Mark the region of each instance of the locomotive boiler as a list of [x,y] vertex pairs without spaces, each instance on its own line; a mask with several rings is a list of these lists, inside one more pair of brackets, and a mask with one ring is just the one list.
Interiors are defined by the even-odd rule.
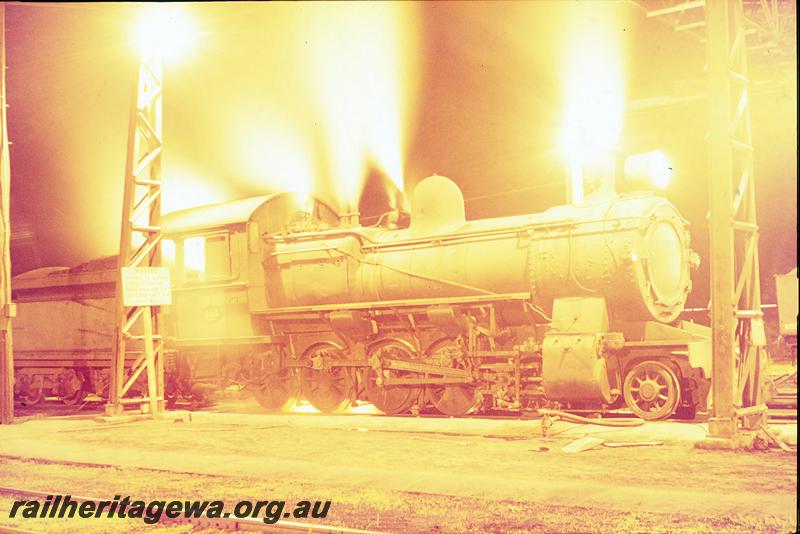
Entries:
[[[706,328],[677,320],[691,287],[690,270],[697,260],[689,245],[687,224],[669,201],[651,193],[613,196],[580,206],[558,206],[538,214],[466,222],[462,194],[450,179],[433,175],[418,184],[411,199],[410,224],[403,229],[388,221],[371,228],[341,224],[332,209],[315,199],[310,209],[296,205],[291,195],[278,195],[245,205],[200,208],[167,216],[163,225],[175,247],[176,290],[171,316],[176,344],[196,362],[213,362],[222,352],[236,364],[225,372],[245,382],[265,408],[279,410],[302,396],[324,413],[364,400],[391,414],[432,409],[450,415],[464,415],[479,409],[526,409],[551,404],[574,408],[626,406],[641,417],[655,420],[704,408],[708,387],[708,333]],[[203,259],[189,258],[202,247]]]
[[269,301],[272,306],[310,306],[427,298],[447,298],[520,293],[529,293],[531,306],[550,308],[554,299],[585,296],[602,297],[614,318],[637,320],[650,319],[669,324],[680,314],[691,287],[689,270],[695,256],[689,248],[689,237],[685,222],[671,203],[654,195],[638,195],[581,206],[559,206],[540,214],[466,222],[462,195],[456,184],[444,177],[433,176],[421,182],[415,191],[410,225],[407,229],[363,228],[271,236],[266,263]]

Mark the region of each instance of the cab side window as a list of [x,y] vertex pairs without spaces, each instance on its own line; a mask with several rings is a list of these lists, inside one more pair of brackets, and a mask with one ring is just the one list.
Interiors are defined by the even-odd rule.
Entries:
[[176,245],[174,240],[170,239],[163,239],[161,242],[162,266],[169,267],[173,273],[176,263]]
[[231,277],[231,255],[229,247],[229,237],[227,233],[225,234],[206,237],[205,248],[206,246],[206,279],[226,279]]
[[228,233],[220,233],[211,235],[187,237],[183,242],[184,274],[186,281],[199,281],[222,280],[231,278],[231,264]]

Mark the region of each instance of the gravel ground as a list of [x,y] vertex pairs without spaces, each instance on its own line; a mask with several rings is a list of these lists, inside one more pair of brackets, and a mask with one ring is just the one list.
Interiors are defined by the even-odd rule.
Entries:
[[[231,504],[239,500],[332,500],[332,509],[324,524],[396,532],[795,532],[797,525],[797,463],[795,454],[777,451],[749,452],[702,451],[691,446],[705,431],[702,425],[657,424],[637,429],[600,429],[558,423],[544,439],[532,421],[422,420],[361,416],[226,416],[222,414],[193,414],[191,422],[141,421],[116,426],[74,418],[35,420],[0,428],[0,485],[52,492],[110,498],[120,494],[142,499],[219,499]],[[12,497],[0,498],[0,524],[36,531],[154,531],[140,522],[117,519],[59,521],[8,519]],[[591,431],[592,436],[615,441],[636,441],[649,434],[664,440],[661,446],[614,449],[603,446],[570,455],[560,449]],[[110,466],[74,465],[66,461],[103,463]],[[170,532],[185,532],[190,526],[165,527]]]

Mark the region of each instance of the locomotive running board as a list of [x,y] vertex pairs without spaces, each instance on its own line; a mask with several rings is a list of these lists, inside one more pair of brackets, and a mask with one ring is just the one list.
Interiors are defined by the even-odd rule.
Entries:
[[263,336],[251,336],[233,337],[211,338],[171,338],[167,340],[167,344],[172,347],[197,347],[227,345],[264,345],[287,344],[287,336],[275,336],[265,335]]
[[321,313],[344,310],[358,310],[362,309],[375,310],[388,309],[402,307],[417,307],[426,309],[436,305],[457,304],[479,304],[514,301],[520,302],[530,300],[530,293],[512,293],[491,295],[460,297],[445,297],[429,299],[413,299],[386,301],[371,301],[342,304],[336,304],[312,306],[300,306],[255,310],[251,313],[275,318],[282,315],[290,316],[303,313]]

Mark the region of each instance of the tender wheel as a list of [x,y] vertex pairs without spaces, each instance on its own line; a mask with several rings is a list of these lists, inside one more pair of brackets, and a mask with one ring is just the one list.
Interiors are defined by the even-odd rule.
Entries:
[[274,412],[287,411],[293,407],[296,403],[299,392],[299,380],[296,372],[292,369],[282,369],[281,371],[266,374],[261,382],[257,384],[252,384],[248,386],[257,402],[268,411]]
[[[441,386],[431,385],[426,388],[426,395],[429,402],[440,412],[446,415],[457,417],[466,415],[474,411],[480,405],[481,397],[474,385],[445,385]],[[454,340],[450,339],[443,339],[436,342],[426,351],[429,358],[434,359],[435,364],[452,368],[464,369],[464,365],[459,360],[460,352]]]
[[41,378],[38,379],[22,374],[15,384],[14,398],[24,406],[33,406],[40,403],[45,397]]
[[171,410],[175,408],[177,404],[178,398],[177,393],[173,391],[167,391],[165,388],[165,407]]
[[42,387],[31,387],[22,397],[22,402],[27,406],[33,406],[39,404],[44,398],[44,393]]
[[66,405],[75,405],[83,401],[87,394],[85,390],[83,376],[78,373],[73,369],[66,369],[60,376],[59,386],[62,402]]
[[81,389],[75,392],[70,395],[62,397],[62,402],[66,405],[71,406],[76,405],[80,403],[84,400],[86,396],[86,392]]
[[679,383],[675,373],[662,363],[654,361],[647,361],[638,364],[629,371],[624,381],[623,392],[627,406],[639,417],[646,420],[663,420],[673,414],[680,401]]
[[[387,415],[395,415],[405,413],[418,401],[423,390],[419,385],[392,385],[388,386],[378,383],[379,374],[376,369],[369,367],[366,372],[365,383],[365,390],[368,400]],[[370,358],[405,360],[409,361],[414,359],[413,349],[401,340],[386,340],[372,347],[370,351]],[[389,369],[382,369],[380,379],[393,378],[414,378],[420,376],[416,373]]]
[[313,407],[324,413],[331,413],[343,408],[349,403],[354,384],[352,374],[347,367],[338,367],[324,368],[323,360],[338,359],[345,359],[344,349],[336,343],[330,342],[323,342],[311,346],[307,349],[302,358],[311,362],[312,367],[302,368],[301,373],[302,393]]
[[165,399],[165,404],[168,409],[173,409],[177,404],[180,394],[180,386],[179,386],[177,374],[173,372],[167,372],[165,375],[164,391]]

